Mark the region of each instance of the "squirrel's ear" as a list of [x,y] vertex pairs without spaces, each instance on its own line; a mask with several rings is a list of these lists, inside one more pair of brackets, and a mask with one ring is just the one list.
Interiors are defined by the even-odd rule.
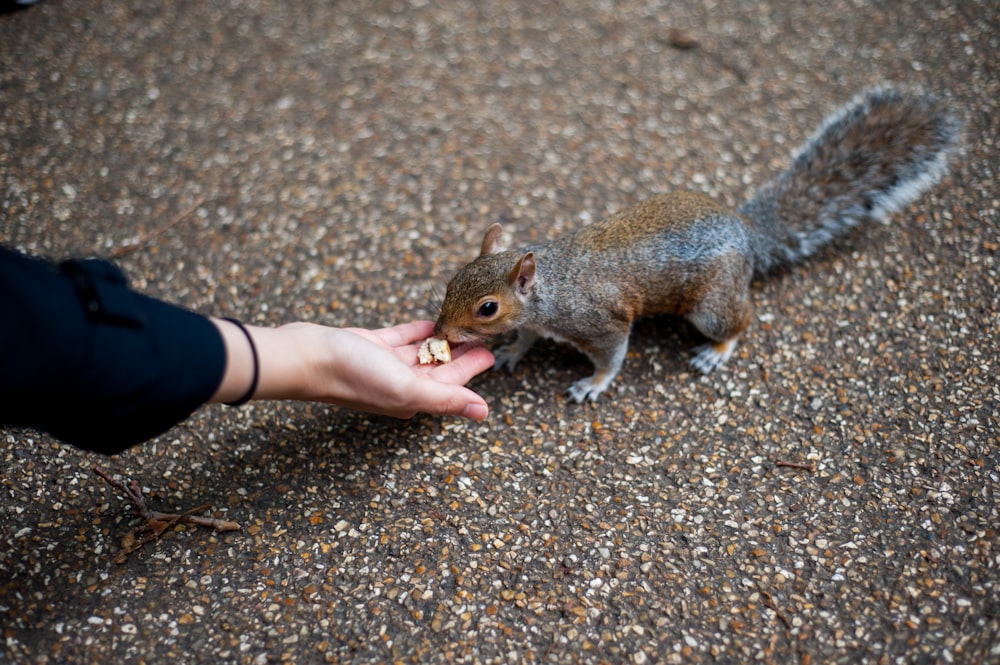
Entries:
[[502,227],[499,223],[495,223],[490,226],[485,235],[482,243],[480,256],[484,256],[497,253],[503,251],[502,240],[503,231]]
[[535,282],[536,263],[533,252],[528,252],[520,259],[515,267],[511,271],[509,275],[509,280],[513,288],[521,295],[527,295],[532,289]]

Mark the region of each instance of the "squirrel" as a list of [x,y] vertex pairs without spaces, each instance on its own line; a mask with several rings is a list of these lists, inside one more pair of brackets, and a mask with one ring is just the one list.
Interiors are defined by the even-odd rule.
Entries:
[[750,282],[781,265],[797,263],[863,222],[881,220],[905,207],[942,178],[960,144],[961,122],[934,96],[885,86],[867,90],[826,118],[794,156],[789,167],[734,211],[697,192],[683,191],[656,196],[554,240],[516,250],[504,249],[501,224],[493,224],[485,233],[479,257],[460,270],[449,282],[433,334],[452,343],[479,341],[516,330],[516,341],[496,351],[495,368],[513,369],[541,336],[569,343],[588,356],[595,367],[593,375],[574,382],[567,391],[573,401],[595,400],[616,377],[625,358],[632,322],[640,316],[666,314],[682,315],[709,340],[696,349],[690,365],[706,374],[726,363],[751,320]]

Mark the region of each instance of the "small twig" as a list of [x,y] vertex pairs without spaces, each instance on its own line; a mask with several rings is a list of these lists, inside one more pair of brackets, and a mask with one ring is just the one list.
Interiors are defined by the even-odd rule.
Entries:
[[164,513],[156,511],[149,511],[150,519],[165,520],[176,519],[181,522],[189,523],[214,529],[218,531],[229,531],[238,530],[241,528],[239,524],[232,521],[215,518],[201,516],[196,514],[210,509],[213,504],[207,503],[191,509],[181,514],[176,514]]
[[[131,481],[128,485],[111,477],[106,471],[96,465],[93,469],[94,473],[100,477],[113,487],[123,493],[133,504],[139,516],[146,520],[151,519],[149,512],[141,495],[141,490],[138,490],[138,485],[135,481]],[[135,487],[138,491],[133,492],[131,487]]]
[[142,234],[135,242],[118,248],[110,253],[109,257],[115,259],[125,256],[137,250],[154,238],[160,235],[186,218],[205,202],[205,197],[200,197],[187,208],[170,219],[160,226],[147,233]]
[[210,509],[212,504],[204,504],[180,514],[166,513],[150,510],[146,505],[138,482],[131,479],[127,485],[112,478],[109,474],[99,467],[94,467],[94,472],[104,480],[123,493],[132,501],[140,517],[145,520],[171,520],[203,526],[220,531],[229,531],[241,529],[239,524],[232,521],[200,516],[193,514]]
[[209,509],[212,504],[203,504],[184,513],[174,514],[150,510],[145,503],[140,486],[137,481],[131,480],[127,483],[114,479],[105,470],[95,466],[93,472],[128,498],[143,523],[125,535],[122,540],[122,551],[113,559],[117,563],[123,563],[130,553],[140,548],[146,543],[156,539],[169,527],[178,523],[189,523],[214,529],[221,532],[241,529],[239,524],[232,521],[200,516],[191,513],[199,513]]
[[815,472],[817,467],[815,462],[799,462],[791,460],[779,459],[775,461],[776,467],[784,467],[805,470],[812,472]]

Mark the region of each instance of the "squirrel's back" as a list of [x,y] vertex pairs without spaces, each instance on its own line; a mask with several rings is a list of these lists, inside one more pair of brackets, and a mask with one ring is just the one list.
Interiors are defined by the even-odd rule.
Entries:
[[941,179],[948,169],[948,161],[960,144],[961,124],[935,96],[906,93],[888,86],[867,91],[827,118],[794,157],[792,163],[782,174],[759,189],[739,210],[751,226],[755,271],[761,274],[780,264],[795,262],[812,255],[819,247],[868,219],[881,219],[901,209]]

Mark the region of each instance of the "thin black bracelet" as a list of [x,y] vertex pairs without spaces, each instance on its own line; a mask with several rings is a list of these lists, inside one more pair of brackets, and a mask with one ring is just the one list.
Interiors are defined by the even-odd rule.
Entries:
[[246,337],[249,343],[253,359],[253,375],[250,387],[246,393],[238,400],[231,402],[225,402],[226,406],[236,407],[244,405],[251,400],[257,388],[259,377],[259,360],[257,350],[254,342],[250,334],[244,325],[239,321],[233,318],[226,317],[222,319],[237,326],[243,333]]

